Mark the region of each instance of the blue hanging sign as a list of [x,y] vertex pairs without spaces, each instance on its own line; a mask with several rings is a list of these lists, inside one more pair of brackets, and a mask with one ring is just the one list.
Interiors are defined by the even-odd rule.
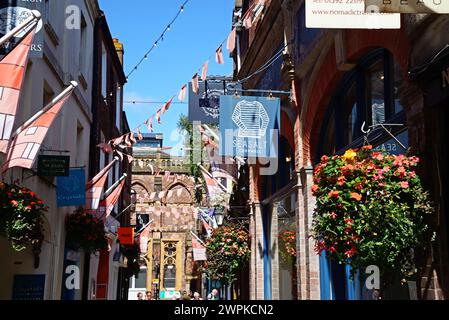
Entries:
[[85,196],[85,172],[84,168],[70,168],[68,177],[57,177],[57,207],[76,206],[83,205],[86,203]]
[[244,96],[240,97],[230,96],[220,96],[220,156],[237,156],[246,158],[250,157],[265,158],[277,158],[280,124],[280,98],[275,98]]

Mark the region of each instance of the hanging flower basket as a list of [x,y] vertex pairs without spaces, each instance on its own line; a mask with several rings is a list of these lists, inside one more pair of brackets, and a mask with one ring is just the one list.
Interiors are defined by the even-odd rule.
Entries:
[[71,249],[76,250],[83,250],[86,252],[94,252],[108,248],[108,242],[107,240],[103,222],[91,214],[86,212],[81,207],[72,214],[66,217],[66,246]]
[[428,193],[423,188],[419,178],[415,171],[419,161],[418,157],[407,157],[403,155],[390,155],[384,152],[373,151],[371,146],[366,146],[358,150],[348,150],[343,156],[323,157],[314,172],[314,184],[311,189],[317,199],[312,228],[312,235],[316,242],[316,253],[326,252],[330,258],[351,265],[354,269],[374,265],[378,266],[382,274],[393,273],[405,278],[416,272],[413,261],[414,250],[423,246],[426,228],[425,215],[433,212]]
[[44,238],[43,231],[43,213],[48,210],[41,199],[39,199],[35,193],[28,189],[14,184],[10,185],[0,181],[0,235],[6,236],[11,243],[13,250],[20,251],[32,246],[34,250],[39,251]]
[[278,235],[279,243],[279,251],[281,263],[282,263],[288,268],[292,268],[296,262],[296,234],[294,231],[286,230],[282,232]]
[[250,254],[250,240],[249,233],[245,230],[243,226],[228,224],[228,225],[215,229],[211,237],[206,243],[207,255],[208,259],[207,262],[206,273],[213,279],[219,280],[224,284],[230,284],[235,281],[240,270],[249,260]]

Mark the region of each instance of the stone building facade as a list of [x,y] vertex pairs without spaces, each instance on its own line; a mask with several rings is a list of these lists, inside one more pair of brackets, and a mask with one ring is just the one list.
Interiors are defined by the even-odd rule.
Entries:
[[[447,32],[443,31],[448,22],[447,15],[401,15],[402,28],[397,30],[327,29],[310,29],[305,27],[305,1],[273,0],[265,2],[265,8],[254,18],[252,29],[246,30],[236,20],[239,48],[234,54],[236,65],[234,74],[236,79],[242,79],[252,74],[279,51],[283,53],[281,58],[273,62],[270,67],[245,81],[244,89],[284,90],[289,92],[293,86],[297,89],[291,99],[286,95],[281,95],[281,116],[279,172],[272,176],[259,176],[259,165],[250,165],[250,183],[252,211],[251,230],[253,235],[250,280],[251,299],[373,299],[372,293],[365,290],[362,283],[351,281],[345,268],[335,266],[326,257],[315,254],[313,240],[309,237],[315,202],[311,192],[313,169],[323,154],[331,155],[363,145],[362,123],[400,123],[391,133],[421,159],[421,175],[436,204],[436,213],[427,219],[436,232],[436,240],[423,257],[417,257],[420,271],[415,282],[396,286],[385,295],[387,299],[448,299],[447,268],[448,264],[447,211],[444,196],[448,194],[444,179],[447,175],[447,152],[442,139],[447,113],[443,107],[447,102],[448,75]],[[291,217],[289,229],[296,232],[296,265],[286,273],[280,260],[279,237],[285,222]],[[405,153],[386,132],[377,131],[369,137],[374,147],[383,148],[393,153]],[[244,12],[258,1],[236,1],[235,13]],[[296,293],[287,294],[292,286],[296,286]]]
[[[135,195],[135,210],[132,217],[132,223],[139,227],[150,221],[148,243],[143,245],[145,252],[141,252],[144,258],[146,271],[146,290],[150,290],[161,299],[170,299],[175,291],[190,291],[199,290],[201,280],[197,273],[192,254],[191,239],[191,231],[196,232],[197,228],[196,210],[194,204],[194,179],[189,176],[190,168],[184,157],[171,156],[160,150],[160,147],[142,147],[143,144],[149,145],[150,136],[144,134],[143,140],[135,145],[133,149],[134,155],[133,167],[132,189]],[[161,140],[163,135],[157,135]]]

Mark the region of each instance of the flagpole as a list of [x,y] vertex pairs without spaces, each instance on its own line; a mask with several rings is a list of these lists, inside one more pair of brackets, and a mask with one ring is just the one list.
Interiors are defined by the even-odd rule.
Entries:
[[126,180],[127,175],[128,174],[124,173],[121,178],[117,181],[108,189],[104,192],[103,199],[107,198],[116,188],[125,178]]
[[17,26],[5,35],[0,39],[0,46],[4,44],[4,43],[27,27],[32,23],[34,22],[38,23],[41,18],[41,14],[40,12],[36,10],[31,10],[32,15],[26,19],[23,23]]
[[198,167],[212,179],[216,182],[223,191],[228,194],[232,194],[229,192],[228,192],[227,188],[223,185],[214,177],[200,164],[198,164]]
[[21,126],[19,127],[11,137],[11,139],[18,135],[20,133],[24,130],[39,117],[46,112],[61,100],[64,98],[74,90],[78,85],[79,84],[75,81],[71,81],[71,84],[65,89],[47,105],[33,116]]
[[153,219],[151,220],[137,232],[136,231],[135,236],[139,235],[142,231],[148,227],[154,220]]
[[191,235],[195,237],[205,248],[206,246],[206,244],[192,231],[190,231]]

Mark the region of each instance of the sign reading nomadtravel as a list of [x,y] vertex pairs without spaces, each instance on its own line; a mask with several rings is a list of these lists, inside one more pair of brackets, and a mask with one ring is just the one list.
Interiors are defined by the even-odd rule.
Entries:
[[325,28],[348,29],[400,29],[400,14],[372,13],[365,12],[365,5],[364,0],[344,0],[340,1],[326,0],[305,0],[306,12],[306,28]]
[[366,11],[369,12],[401,13],[428,13],[445,14],[449,13],[449,0],[365,0]]
[[277,148],[280,126],[280,99],[263,97],[247,96],[238,97],[232,96],[220,96],[220,131],[221,135],[220,142],[220,155],[225,156],[232,156],[266,158],[273,158],[277,157]]
[[219,122],[220,96],[229,92],[229,94],[234,94],[233,89],[241,89],[241,85],[231,84],[224,80],[208,80],[208,81],[199,81],[199,90],[198,94],[195,94],[192,89],[192,83],[189,83],[189,112],[188,114],[190,122],[198,121],[204,124],[218,124]]
[[69,174],[70,156],[43,155],[39,155],[38,160],[37,175],[40,176],[54,177],[55,176],[68,176]]
[[[28,0],[0,0],[0,37],[3,36],[20,24],[32,15],[31,10],[38,10],[41,14],[42,18],[38,23],[33,43],[30,49],[30,58],[43,58],[43,53],[44,39],[43,22],[45,10],[45,0],[36,0],[32,1]],[[4,55],[10,52],[15,45],[19,42],[29,29],[29,27],[19,33],[9,41],[4,44],[0,47],[0,55]]]
[[85,183],[86,185],[85,170],[82,168],[70,168],[68,177],[57,177],[57,207],[76,206],[83,205],[86,203],[85,196]]

